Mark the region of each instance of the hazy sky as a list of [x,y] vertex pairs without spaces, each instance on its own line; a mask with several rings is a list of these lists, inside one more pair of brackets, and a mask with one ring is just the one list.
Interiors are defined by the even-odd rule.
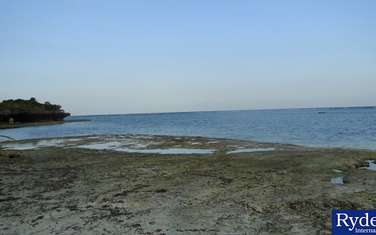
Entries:
[[83,1],[79,0],[63,1],[34,1],[0,0],[0,99],[35,97],[40,100],[62,104],[65,109],[75,114],[121,113],[270,108],[331,106],[376,105],[376,0],[367,0],[255,1],[188,0],[184,1],[144,1],[140,0],[128,1]]

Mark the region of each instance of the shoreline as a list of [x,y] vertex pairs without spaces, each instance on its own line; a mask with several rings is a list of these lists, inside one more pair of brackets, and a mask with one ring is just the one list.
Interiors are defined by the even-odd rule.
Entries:
[[[75,135],[44,137],[39,138],[19,139],[15,139],[11,137],[7,136],[0,136],[1,137],[9,139],[7,140],[0,141],[0,145],[9,142],[33,142],[43,140],[65,139],[74,138],[100,138],[112,136],[112,137],[121,136],[145,136],[161,138],[187,138],[210,139],[214,139],[222,141],[228,141],[245,142],[264,145],[273,146],[287,146],[293,148],[297,148],[307,150],[333,150],[356,151],[375,152],[376,154],[376,149],[362,148],[351,147],[331,146],[327,146],[305,145],[286,143],[257,141],[257,140],[240,139],[232,138],[214,137],[194,135],[190,136],[191,135],[174,135],[152,134],[139,134],[125,133],[123,134],[89,134]],[[88,122],[91,120],[74,120],[70,121],[66,121],[67,123],[74,122]],[[63,124],[65,123],[49,124],[54,125]],[[16,128],[22,128],[20,127],[13,127]],[[12,128],[5,128],[8,129],[14,129]],[[21,127],[27,127],[26,125]],[[44,125],[49,125],[48,123]],[[0,125],[0,130],[2,129]]]
[[[75,137],[17,141],[30,149],[0,149],[0,211],[0,231],[19,234],[37,232],[42,234],[102,233],[161,234],[331,234],[331,209],[371,209],[376,207],[376,171],[367,168],[367,160],[376,161],[376,152],[345,149],[322,149],[235,140],[184,136],[117,135]],[[124,152],[117,149],[178,149],[216,149],[209,153],[174,153],[162,154],[151,152]],[[244,149],[258,149],[254,152],[235,152]]]
[[[373,133],[371,116],[375,114],[375,110],[356,110],[346,112],[336,112],[326,115],[319,115],[317,110],[312,113],[304,111],[290,112],[274,112],[266,116],[244,112],[223,114],[219,113],[190,115],[185,114],[181,115],[169,114],[150,116],[130,117],[126,115],[106,116],[74,116],[65,120],[84,119],[91,119],[92,121],[87,123],[63,125],[59,127],[53,126],[51,128],[29,127],[27,132],[7,129],[1,132],[17,139],[38,138],[65,135],[109,133],[119,134],[136,132],[153,134],[196,135],[211,137],[234,138],[238,139],[301,145],[310,147],[335,148],[348,148],[376,150]],[[168,124],[169,119],[178,121]],[[357,117],[363,117],[362,121],[357,121]],[[316,123],[315,127],[310,127],[312,123]],[[335,126],[336,120],[340,121]],[[217,121],[206,121],[212,119]],[[353,126],[348,124],[354,122]]]
[[68,123],[81,122],[87,122],[91,121],[87,119],[82,119],[80,120],[76,120],[50,121],[37,122],[21,123],[7,124],[9,123],[0,123],[0,130],[3,129],[10,129],[28,127],[41,126],[56,125]]

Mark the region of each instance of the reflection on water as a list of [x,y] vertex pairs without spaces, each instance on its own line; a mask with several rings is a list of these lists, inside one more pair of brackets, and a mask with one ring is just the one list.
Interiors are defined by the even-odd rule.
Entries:
[[240,148],[242,149],[237,149],[232,151],[228,151],[227,154],[243,153],[258,152],[262,152],[273,151],[276,149],[274,148]]

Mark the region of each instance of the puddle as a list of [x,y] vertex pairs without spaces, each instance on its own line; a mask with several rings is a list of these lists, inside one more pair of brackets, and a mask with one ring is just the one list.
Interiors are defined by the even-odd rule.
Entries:
[[[109,138],[103,137],[100,141],[98,137],[87,137],[85,138],[72,138],[52,139],[36,140],[28,142],[22,142],[20,143],[16,142],[12,142],[0,145],[3,148],[10,150],[28,150],[41,148],[46,147],[79,147],[102,150],[103,149],[111,149],[119,147],[126,146],[133,149],[143,149],[152,144],[160,144],[156,142],[147,141],[140,139],[136,139],[136,140],[131,137],[121,138]],[[79,146],[80,142],[85,141],[89,143],[80,145]]]
[[227,154],[242,153],[258,152],[273,151],[276,149],[274,148],[246,148],[242,149],[237,149],[232,151],[228,151]]
[[160,148],[150,149],[143,148],[141,147],[146,147],[148,145],[136,144],[132,144],[129,146],[124,146],[130,143],[124,142],[124,143],[117,141],[111,141],[113,142],[101,143],[97,143],[81,145],[73,146],[73,147],[77,148],[81,148],[97,150],[111,150],[125,152],[133,153],[166,154],[210,154],[214,153],[215,149],[208,149],[188,148],[168,148],[164,149]]
[[145,148],[150,145],[154,143],[147,144],[137,143],[132,143],[129,145],[133,146],[131,147],[137,149],[141,149]]
[[112,150],[118,148],[122,145],[121,143],[117,141],[112,141],[114,142],[98,143],[87,144],[75,146],[72,146],[76,148],[81,148],[97,150]]
[[36,147],[55,147],[60,145],[64,145],[66,141],[67,140],[61,139],[47,139],[49,140],[44,140],[38,141],[36,145],[38,146]]
[[[119,136],[113,137],[109,136],[105,136],[99,139],[97,136],[89,136],[91,137],[76,138],[48,139],[17,143],[18,142],[9,143],[1,145],[2,148],[10,150],[31,150],[46,147],[78,148],[98,150],[109,150],[133,153],[158,154],[174,154],[178,155],[183,154],[211,154],[215,152],[215,149],[194,148],[175,147],[167,148],[161,148],[162,142],[157,142],[148,138],[151,136]],[[192,145],[201,144],[198,142],[193,142]],[[151,146],[155,146],[155,148],[150,148]]]
[[343,177],[344,176],[338,176],[340,177],[335,177],[331,178],[331,183],[337,185],[342,185],[344,184]]
[[149,141],[141,140],[137,139],[137,140],[126,138],[127,139],[122,139],[121,142],[122,144],[132,148],[139,149],[147,148],[148,146],[153,145],[157,145],[161,143],[159,142],[158,142],[147,140]]
[[214,153],[215,150],[213,149],[201,149],[181,148],[177,148],[157,149],[134,149],[124,147],[115,149],[117,151],[121,151],[133,153],[145,153],[164,154],[210,154]]
[[3,144],[2,147],[9,150],[29,150],[41,148],[46,147],[64,147],[67,145],[66,142],[70,142],[74,140],[72,139],[47,139],[45,140],[41,140],[36,142],[24,143],[13,143]]
[[89,139],[100,139],[100,137],[98,136],[90,136],[85,138]]
[[125,147],[121,147],[121,143],[119,142],[107,142],[109,143],[94,144],[82,145],[76,146],[74,147],[81,148],[91,149],[98,150],[111,150],[124,152],[135,153],[139,153],[160,154],[211,154],[216,150],[210,149],[199,149],[181,148],[177,148],[157,149],[159,148],[153,149],[140,149]]
[[369,164],[368,167],[363,168],[365,169],[373,171],[376,171],[376,165],[375,160],[367,160],[366,162]]
[[30,143],[23,143],[25,144],[19,143],[16,143],[12,144],[6,144],[2,145],[3,148],[7,150],[29,150],[38,148],[37,145]]
[[[133,139],[148,139],[148,140],[156,138],[154,136],[146,135],[131,135],[130,137]],[[123,136],[127,138],[130,136]]]
[[[68,138],[70,139],[65,139],[66,141],[73,142],[78,142],[83,140],[83,138]],[[89,136],[88,139],[90,139]]]
[[206,143],[211,144],[216,144],[220,142],[218,141],[209,141]]

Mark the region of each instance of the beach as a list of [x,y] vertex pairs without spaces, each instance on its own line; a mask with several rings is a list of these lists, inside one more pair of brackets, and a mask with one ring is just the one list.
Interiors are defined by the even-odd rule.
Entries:
[[376,1],[67,1],[14,1],[0,1],[0,30],[0,235],[99,235],[112,234],[140,235],[302,235],[376,234],[376,45]]
[[331,234],[330,216],[332,208],[353,209],[371,209],[376,207],[376,172],[371,166],[372,160],[376,160],[376,151],[333,148],[310,148],[299,146],[213,138],[174,136],[130,135],[122,136],[112,135],[102,136],[92,136],[4,142],[0,145],[0,230],[7,234],[204,234]]

